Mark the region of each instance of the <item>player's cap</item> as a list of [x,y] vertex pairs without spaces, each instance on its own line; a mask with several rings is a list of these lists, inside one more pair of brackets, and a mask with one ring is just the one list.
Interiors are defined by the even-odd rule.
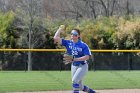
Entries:
[[76,30],[72,30],[71,33],[73,35],[78,35],[78,32]]

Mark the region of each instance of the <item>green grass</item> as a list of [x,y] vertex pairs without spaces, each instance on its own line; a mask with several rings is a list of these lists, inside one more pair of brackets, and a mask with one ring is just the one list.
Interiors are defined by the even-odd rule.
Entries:
[[[29,72],[19,71],[1,71],[0,74],[0,92],[5,92],[24,91],[39,91],[56,90],[71,90],[71,80],[70,71],[33,71]],[[84,79],[84,84],[85,84],[92,88],[97,89],[114,89],[131,88],[140,88],[140,71],[94,71],[89,71],[85,78]]]

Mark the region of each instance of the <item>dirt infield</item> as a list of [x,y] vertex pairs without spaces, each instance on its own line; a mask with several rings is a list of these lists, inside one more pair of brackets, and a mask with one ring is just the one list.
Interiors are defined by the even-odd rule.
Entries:
[[[96,90],[100,93],[140,93],[140,89],[115,89],[113,90]],[[72,93],[72,91],[39,91],[37,92],[13,92],[16,93]],[[84,93],[86,92],[81,92],[80,90],[80,93]]]

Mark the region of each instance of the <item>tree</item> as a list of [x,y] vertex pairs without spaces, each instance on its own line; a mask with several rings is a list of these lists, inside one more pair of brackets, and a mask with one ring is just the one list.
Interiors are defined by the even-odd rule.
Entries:
[[[36,47],[37,44],[35,43],[39,42],[39,38],[37,37],[36,36],[37,32],[39,32],[43,30],[40,28],[36,30],[35,28],[37,28],[37,26],[41,26],[42,25],[42,20],[38,21],[38,24],[37,21],[36,23],[37,19],[41,19],[41,5],[42,5],[41,1],[37,0],[19,0],[18,2],[17,0],[18,6],[17,15],[19,15],[19,19],[23,21],[24,24],[27,28],[27,30],[25,30],[27,34],[26,35],[28,36],[26,36],[28,39],[27,38],[28,42],[28,48],[31,49],[35,47]],[[29,71],[32,70],[32,53],[30,52],[28,52],[28,69]],[[40,22],[41,24],[39,24]]]
[[[2,12],[0,15],[0,24],[1,22],[0,29],[0,34],[1,32],[0,37],[1,43],[1,47],[5,47],[4,48],[6,47],[2,45],[7,44],[6,43],[7,37],[9,36],[10,32],[7,30],[11,28],[10,27],[14,19],[14,17],[15,17],[13,12],[8,12],[4,14]],[[2,43],[3,43],[4,44],[2,44]]]

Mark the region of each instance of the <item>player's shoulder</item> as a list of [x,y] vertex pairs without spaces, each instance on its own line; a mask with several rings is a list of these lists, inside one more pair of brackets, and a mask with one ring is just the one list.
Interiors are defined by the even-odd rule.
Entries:
[[69,42],[73,42],[70,40],[62,38],[62,41]]
[[80,43],[84,45],[87,45],[84,41],[80,40]]
[[81,45],[84,47],[88,47],[88,46],[85,42],[81,41]]

